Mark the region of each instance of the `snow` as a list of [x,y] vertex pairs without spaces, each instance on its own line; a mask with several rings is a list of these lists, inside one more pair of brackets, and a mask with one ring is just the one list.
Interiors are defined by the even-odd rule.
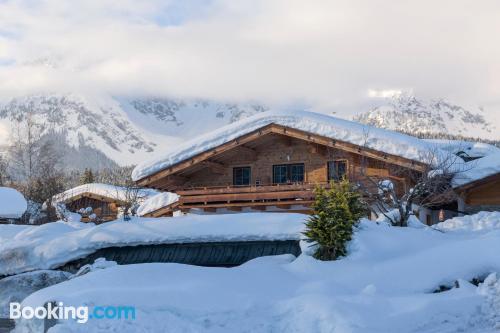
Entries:
[[[285,240],[299,240],[306,216],[301,214],[253,213],[242,213],[235,215],[188,215],[172,218],[146,218],[132,217],[131,221],[115,221],[97,225],[77,222],[69,223],[60,221],[27,228],[16,234],[11,239],[5,238],[0,245],[0,275],[9,275],[39,269],[51,269],[94,252],[98,249],[116,246],[127,246],[153,244],[232,241]],[[0,225],[0,236],[4,226]]]
[[404,157],[414,160],[421,160],[428,154],[432,147],[429,143],[414,137],[387,130],[377,128],[321,114],[303,111],[272,111],[261,113],[224,127],[207,134],[197,137],[159,156],[140,164],[133,170],[132,178],[136,181],[203,152],[270,124],[276,124],[355,144],[368,147],[379,151]]
[[484,211],[473,215],[469,215],[460,217],[456,217],[437,224],[433,227],[439,230],[443,231],[476,232],[486,232],[494,230],[500,230],[500,212],[488,212]]
[[496,153],[479,159],[468,162],[465,165],[465,171],[459,173],[454,177],[453,182],[454,187],[459,187],[484,178],[500,173],[500,153]]
[[500,153],[500,148],[497,147],[490,144],[479,142],[456,140],[432,139],[424,139],[428,142],[439,148],[450,152],[454,154],[461,152],[465,152],[469,156],[475,158],[488,156],[492,154],[496,154]]
[[179,195],[169,192],[163,192],[150,197],[141,204],[137,210],[137,215],[142,216],[167,206],[178,201]]
[[[494,272],[500,272],[500,229],[491,229],[483,233],[440,232],[431,228],[400,228],[363,220],[349,245],[349,255],[341,260],[323,263],[303,253],[296,259],[289,255],[258,258],[234,268],[218,268],[200,267],[177,264],[145,264],[117,266],[95,271],[37,292],[25,299],[23,305],[39,306],[48,301],[61,301],[66,305],[94,307],[99,305],[132,306],[136,307],[136,319],[92,320],[83,325],[72,321],[65,321],[51,329],[51,333],[68,332],[309,332],[395,333],[416,332],[456,332],[493,333],[499,324],[500,284]],[[478,288],[466,281],[479,277],[487,279]],[[35,326],[35,321],[20,322],[19,331]],[[432,293],[442,285],[453,287],[448,292]]]
[[[53,204],[64,202],[76,196],[87,193],[91,193],[96,195],[100,195],[106,197],[116,200],[127,201],[127,188],[108,184],[95,183],[91,183],[78,186],[56,195],[52,199]],[[138,198],[143,200],[155,195],[159,192],[151,189],[140,189],[138,193]]]
[[27,202],[23,195],[15,189],[7,187],[0,187],[0,218],[19,218],[23,215],[27,208]]

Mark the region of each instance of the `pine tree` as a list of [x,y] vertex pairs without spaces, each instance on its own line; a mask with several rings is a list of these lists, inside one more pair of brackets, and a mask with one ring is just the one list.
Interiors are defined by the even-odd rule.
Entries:
[[81,185],[86,184],[94,183],[94,177],[93,173],[91,169],[85,168],[84,172],[80,179],[80,183]]
[[337,183],[332,182],[330,190],[319,186],[315,190],[315,201],[313,205],[314,214],[309,219],[306,223],[306,230],[304,234],[309,242],[313,242],[317,244],[318,248],[314,254],[315,258],[322,260],[333,260],[346,255],[346,244],[352,239],[353,229],[361,217],[366,216],[367,211],[366,206],[362,200],[360,195],[346,179],[345,179]]

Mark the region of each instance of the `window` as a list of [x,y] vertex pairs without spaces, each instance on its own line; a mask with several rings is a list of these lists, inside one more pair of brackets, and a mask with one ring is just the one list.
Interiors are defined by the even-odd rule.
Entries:
[[305,172],[304,164],[288,164],[284,165],[273,165],[273,183],[277,184],[281,184],[299,182],[304,182],[304,170]]
[[240,186],[250,185],[251,179],[251,168],[249,167],[237,167],[233,168],[233,185]]
[[335,161],[329,161],[328,164],[328,180],[340,181],[343,177],[345,177],[347,169],[347,161],[345,160],[339,160]]

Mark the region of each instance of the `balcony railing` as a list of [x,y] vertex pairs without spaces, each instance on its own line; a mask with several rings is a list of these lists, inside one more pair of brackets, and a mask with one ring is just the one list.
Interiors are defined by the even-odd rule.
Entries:
[[273,206],[298,205],[307,206],[311,204],[314,199],[314,190],[316,186],[320,186],[329,187],[328,183],[293,183],[289,184],[275,184],[269,185],[231,186],[200,187],[178,190],[177,192],[180,196],[180,206],[184,208],[208,207],[219,208],[223,207],[266,206]]

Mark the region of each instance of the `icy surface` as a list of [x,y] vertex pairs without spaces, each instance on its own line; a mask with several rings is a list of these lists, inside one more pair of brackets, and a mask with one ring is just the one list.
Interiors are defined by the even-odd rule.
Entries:
[[456,188],[478,180],[500,173],[500,153],[496,153],[479,159],[468,162],[464,172],[460,172],[453,180],[453,184]]
[[12,188],[4,187],[0,187],[0,218],[19,218],[23,215],[27,208],[27,202],[22,194],[16,190]]
[[[493,333],[498,326],[500,297],[499,284],[494,272],[500,272],[500,230],[492,229],[484,233],[439,232],[430,228],[407,228],[393,227],[364,220],[349,246],[349,255],[341,260],[322,263],[303,253],[295,261],[290,255],[258,258],[234,268],[212,268],[173,264],[148,264],[117,266],[93,272],[34,293],[24,301],[24,305],[40,305],[49,300],[63,301],[67,305],[95,305],[110,304],[136,307],[136,320],[90,320],[85,326],[69,320],[54,327],[50,332],[285,332],[350,332],[355,333],[456,332]],[[487,277],[486,281],[478,287],[466,282],[474,277]],[[445,292],[433,293],[440,285],[453,287],[456,281],[459,286]],[[19,329],[33,325],[32,320],[20,324]]]
[[[153,244],[230,241],[243,240],[253,241],[260,240],[299,240],[306,216],[301,214],[253,213],[242,213],[225,215],[189,215],[172,218],[145,218],[133,217],[131,221],[114,221],[99,225],[80,223],[55,222],[24,229],[13,237],[0,243],[0,275],[9,275],[39,269],[51,269],[94,252],[95,250],[107,247]],[[0,225],[0,236],[4,227]]]
[[[91,193],[97,195],[99,195],[117,200],[121,200],[123,201],[127,200],[127,188],[108,184],[95,183],[91,183],[78,186],[61,193],[54,196],[52,200],[53,203],[63,202],[73,197],[86,193]],[[138,200],[144,200],[155,195],[159,193],[154,190],[150,189],[140,189],[138,192]],[[130,188],[129,191],[129,195],[130,195]]]
[[264,112],[206,134],[195,138],[163,154],[159,154],[159,157],[141,163],[133,170],[132,179],[138,180],[186,159],[213,148],[272,123],[328,137],[336,140],[340,140],[367,147],[383,152],[405,157],[414,160],[420,160],[429,153],[431,145],[426,142],[417,138],[391,131],[377,128],[321,114],[302,111],[291,111],[283,112]]
[[163,192],[155,195],[149,198],[142,203],[137,210],[137,215],[142,216],[167,206],[173,203],[178,201],[179,197],[177,194],[169,192]]

